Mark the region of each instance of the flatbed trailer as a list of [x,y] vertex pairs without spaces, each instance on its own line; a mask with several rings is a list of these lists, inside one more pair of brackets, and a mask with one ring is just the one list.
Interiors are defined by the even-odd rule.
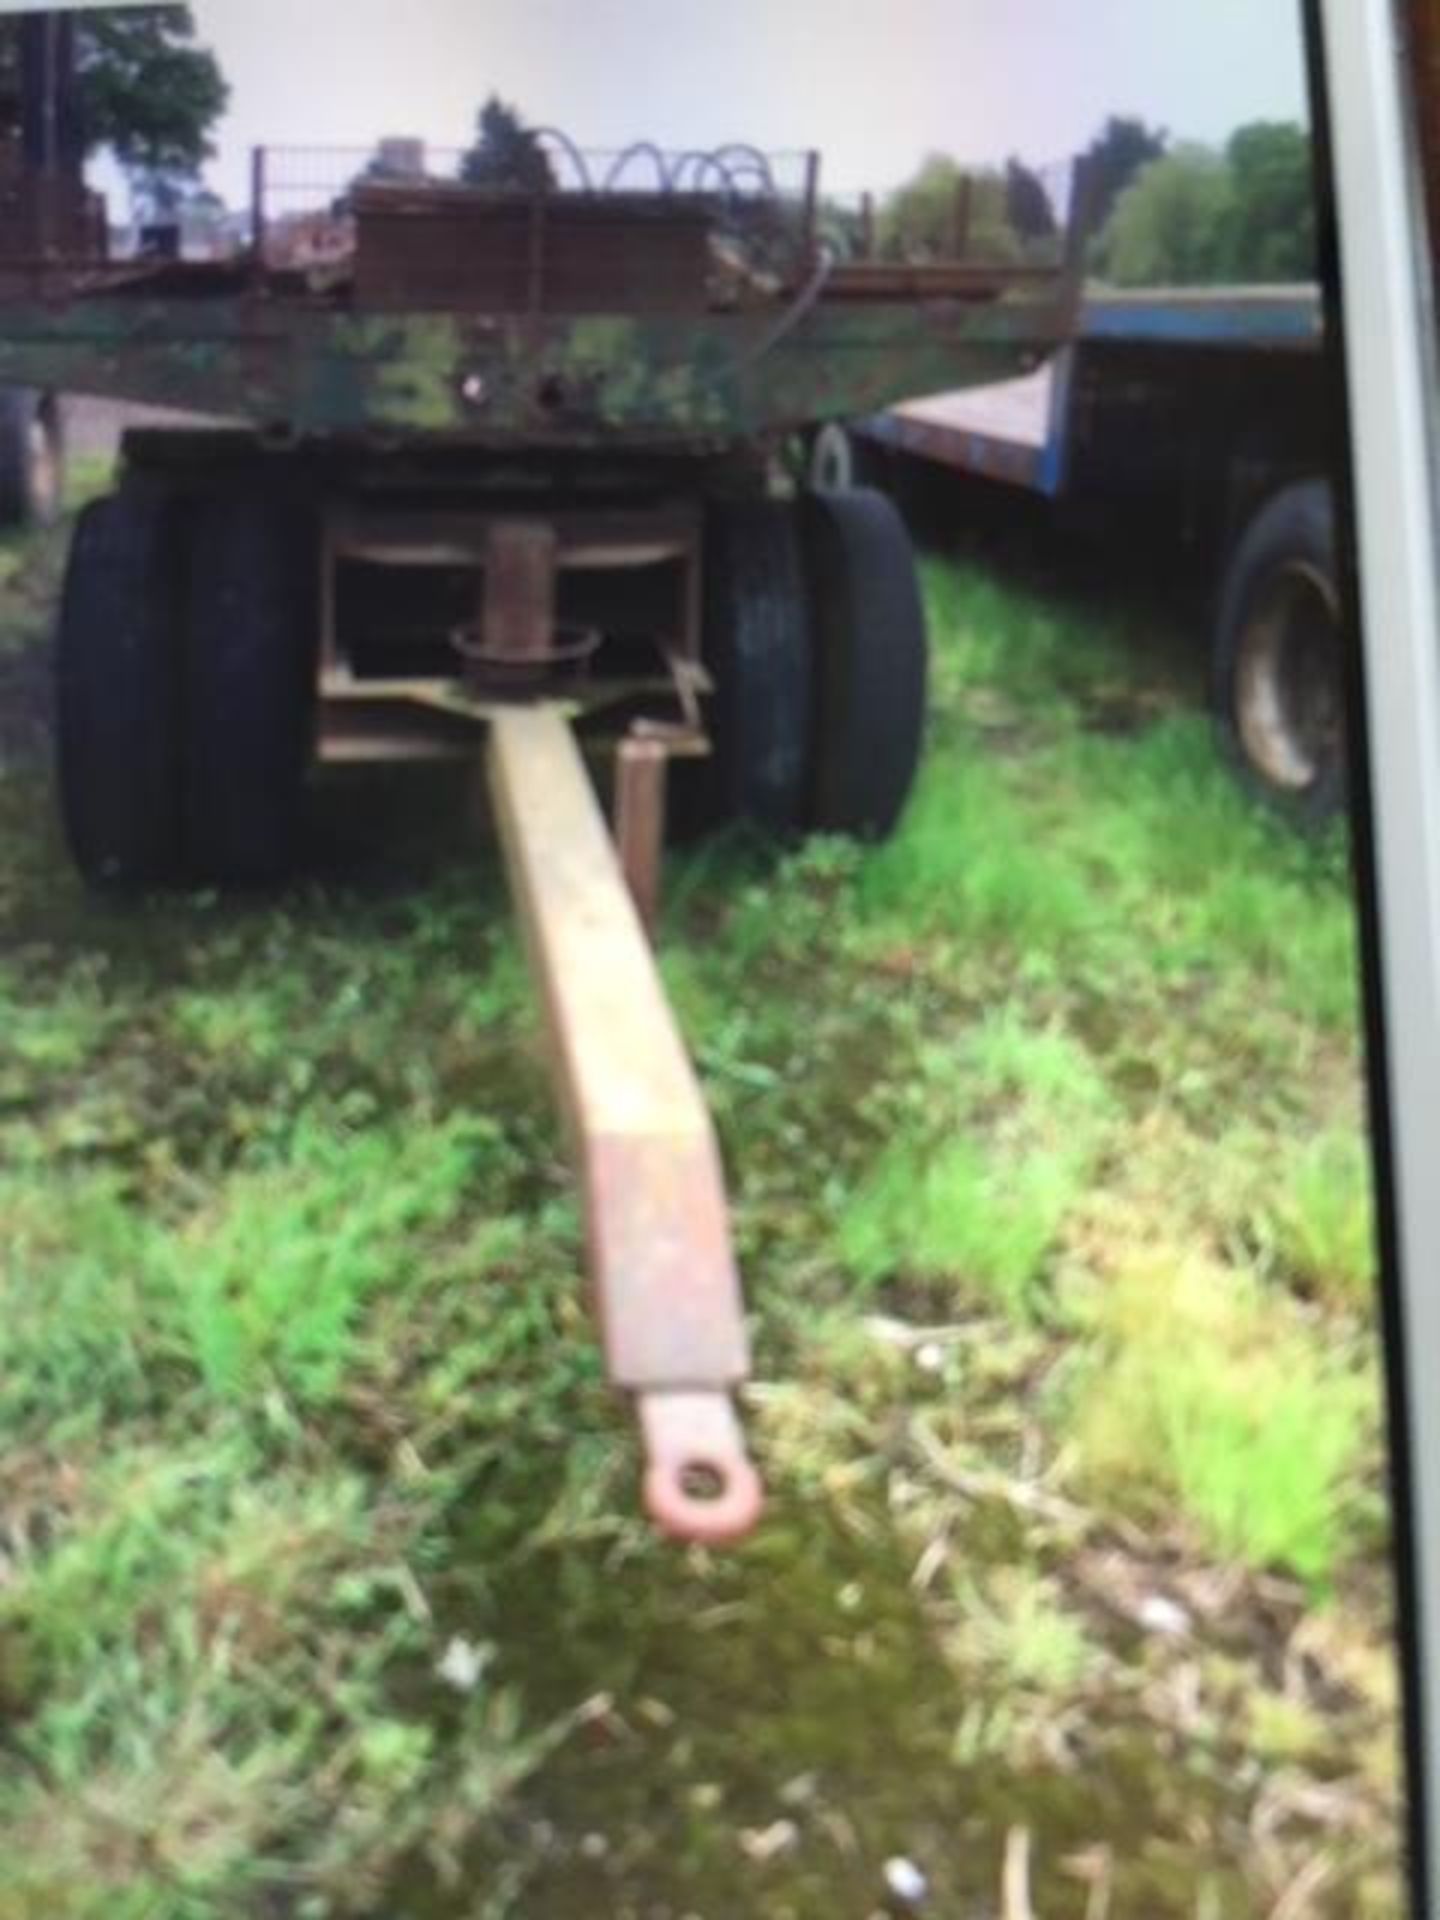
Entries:
[[[610,1378],[633,1398],[646,1452],[645,1505],[676,1538],[723,1543],[755,1524],[762,1496],[731,1401],[749,1360],[719,1147],[650,953],[670,765],[675,809],[693,831],[741,818],[780,836],[816,830],[879,838],[897,824],[916,769],[923,731],[928,641],[904,523],[881,494],[787,493],[775,483],[787,441],[818,423],[878,409],[919,386],[989,381],[1035,367],[1066,336],[1075,283],[1073,258],[1006,266],[833,259],[818,237],[819,159],[734,148],[669,156],[645,143],[601,161],[546,135],[544,182],[473,188],[449,165],[399,183],[366,177],[366,157],[257,151],[250,246],[225,263],[108,259],[74,159],[40,139],[66,116],[39,114],[39,156],[0,186],[0,387],[194,409],[218,425],[127,433],[116,491],[83,512],[72,541],[57,634],[58,787],[70,850],[98,888],[274,884],[297,858],[307,782],[323,765],[465,760],[484,768],[550,1034],[553,1067],[586,1213],[587,1262]],[[297,185],[319,198],[332,246],[323,261],[297,264],[283,243]]]
[[1306,816],[1323,817],[1344,797],[1343,699],[1333,511],[1329,483],[1337,448],[1336,400],[1327,370],[1321,300],[1313,285],[1123,292],[1091,289],[1078,306],[1073,334],[1040,370],[995,385],[912,398],[855,422],[849,434],[822,428],[812,452],[815,473],[825,484],[844,485],[883,466],[883,456],[924,462],[1123,526],[1139,537],[1168,533],[1199,552],[1215,578],[1211,679],[1215,715],[1238,764],[1257,785]]

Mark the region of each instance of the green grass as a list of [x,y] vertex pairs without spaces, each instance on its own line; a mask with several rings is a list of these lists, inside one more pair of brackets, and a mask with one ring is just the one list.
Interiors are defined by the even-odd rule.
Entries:
[[857,885],[857,904],[864,923],[889,938],[939,932],[964,940],[996,946],[1019,961],[1059,963],[1066,952],[1096,940],[1105,919],[1084,873],[1033,836],[1033,815],[999,769],[960,759],[930,761],[903,833],[865,865]]
[[158,1381],[172,1368],[186,1365],[179,1295],[155,1228],[130,1204],[114,1174],[37,1172],[0,1178],[0,1420],[8,1437],[63,1442],[79,1427],[94,1433],[110,1421],[141,1414],[151,1402]]
[[1030,1307],[1049,1253],[1071,1205],[1083,1189],[1083,1165],[1059,1152],[1030,1156],[1006,1166],[973,1143],[962,1139],[939,1146],[896,1146],[887,1151],[846,1208],[836,1237],[839,1256],[865,1284],[896,1274],[943,1281],[955,1299],[1016,1312]]
[[1322,1586],[1331,1579],[1344,1546],[1362,1441],[1375,1416],[1374,1383],[1354,1349],[1322,1346],[1283,1301],[1266,1299],[1248,1276],[1174,1253],[1159,1252],[1109,1275],[1084,1312],[1094,1338],[1064,1415],[1085,1479],[1111,1499],[1134,1499],[1142,1515],[1165,1511],[1177,1501],[1219,1556],[1286,1569]]
[[[1035,1831],[1038,1912],[1080,1912],[1059,1861],[1083,1838],[1112,1845],[1115,1911],[1189,1920],[1207,1875],[1237,1911],[1262,1910],[1331,1833],[1298,1815],[1273,1856],[1244,1842],[1258,1791],[1244,1742],[1329,1779],[1388,1750],[1373,1348],[1369,1342],[1370,1203],[1356,1086],[1354,943],[1342,836],[1299,842],[1236,791],[1198,718],[1132,636],[971,567],[926,564],[937,647],[931,757],[900,834],[874,851],[825,841],[780,854],[741,838],[673,861],[662,966],[721,1132],[758,1354],[752,1423],[772,1488],[772,1518],[738,1555],[674,1555],[637,1518],[634,1435],[606,1387],[580,1279],[582,1234],[528,986],[491,855],[436,831],[437,797],[374,797],[383,854],[262,904],[159,898],[121,911],[86,900],[64,866],[42,773],[18,766],[0,775],[0,1640],[0,1697],[16,1762],[0,1775],[1,1920],[496,1913],[841,1911],[892,1852],[925,1858],[940,1911],[989,1911],[1000,1876],[989,1820]],[[1235,1683],[1208,1708],[1224,1763],[1209,1767],[1157,1713],[1186,1688],[1193,1643],[1129,1645],[1096,1597],[1097,1564],[1128,1594],[1237,1569],[1241,1596],[1217,1637]],[[1278,1691],[1260,1579],[1298,1581],[1295,1618],[1369,1659],[1310,1702]],[[0,649],[33,646],[58,575],[58,540],[0,545]],[[1368,1917],[1393,1836],[1382,1812],[1334,1870]],[[734,1835],[771,1826],[780,1807],[804,1831],[797,1848],[758,1870]],[[478,1652],[471,1692],[440,1675],[454,1641]],[[581,1835],[610,1848],[602,1893]],[[955,1844],[957,1803],[981,1821]]]
[[[208,1914],[264,1901],[278,1887],[308,1886],[311,1912],[379,1892],[398,1848],[455,1843],[539,1760],[549,1735],[521,1725],[513,1695],[487,1686],[454,1705],[418,1696],[407,1709],[393,1699],[397,1663],[424,1672],[430,1622],[409,1601],[420,1590],[403,1554],[415,1550],[422,1521],[418,1503],[378,1502],[362,1476],[312,1458],[288,1463],[232,1432],[227,1441],[122,1454],[105,1467],[71,1526],[0,1613],[7,1654],[6,1691],[26,1713],[19,1768],[0,1789],[0,1815],[10,1824],[4,1912]],[[328,1800],[344,1810],[343,1828],[314,1830]],[[295,1837],[306,1833],[304,1875],[296,1873]]]
[[1090,1674],[1101,1651],[1064,1603],[1059,1582],[1026,1569],[1002,1568],[983,1578],[961,1574],[951,1596],[956,1622],[947,1639],[947,1652],[964,1684],[1010,1695],[1018,1691],[1038,1694],[1054,1706],[1073,1694]]
[[221,1189],[218,1204],[188,1224],[171,1251],[178,1288],[183,1286],[187,1329],[200,1376],[213,1393],[232,1397],[266,1381],[302,1400],[323,1400],[331,1395],[351,1362],[364,1302],[416,1258],[411,1248],[425,1231],[444,1227],[458,1211],[484,1129],[458,1121],[399,1137],[381,1127],[342,1133],[313,1124],[300,1131],[285,1169],[235,1177]]
[[1261,1215],[1262,1227],[1283,1269],[1294,1282],[1326,1300],[1362,1312],[1373,1312],[1376,1275],[1375,1223],[1369,1158],[1354,1131],[1337,1129],[1296,1145],[1280,1168],[1272,1197]]

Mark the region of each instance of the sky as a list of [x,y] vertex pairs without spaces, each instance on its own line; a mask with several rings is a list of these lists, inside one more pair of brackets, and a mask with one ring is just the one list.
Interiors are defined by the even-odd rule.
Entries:
[[192,0],[199,33],[218,55],[234,93],[207,179],[237,206],[248,198],[248,150],[255,144],[370,148],[381,134],[424,136],[440,147],[467,144],[478,103],[495,90],[532,124],[561,126],[583,147],[616,148],[642,137],[679,149],[747,141],[768,151],[818,148],[826,185],[834,192],[884,191],[906,179],[929,151],[947,151],[963,162],[995,162],[1015,152],[1034,164],[1058,160],[1083,147],[1109,112],[1136,114],[1179,138],[1216,142],[1246,119],[1305,117],[1297,0],[854,0]]

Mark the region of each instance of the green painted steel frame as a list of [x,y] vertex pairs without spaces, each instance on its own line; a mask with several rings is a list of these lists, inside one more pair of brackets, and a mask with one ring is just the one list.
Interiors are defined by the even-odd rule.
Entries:
[[1052,287],[986,301],[819,302],[777,340],[773,312],[642,319],[624,316],[524,319],[448,314],[361,315],[285,299],[238,296],[145,299],[117,296],[9,303],[0,308],[0,382],[187,409],[301,437],[395,435],[501,447],[718,444],[871,412],[908,395],[1003,378],[1033,367],[1064,336],[1071,314]]

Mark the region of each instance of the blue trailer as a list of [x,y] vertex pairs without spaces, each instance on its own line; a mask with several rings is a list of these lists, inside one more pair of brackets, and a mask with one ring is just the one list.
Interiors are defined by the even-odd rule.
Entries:
[[1214,580],[1211,691],[1222,734],[1247,777],[1298,813],[1320,818],[1344,800],[1343,666],[1330,479],[1336,456],[1339,401],[1328,373],[1322,303],[1315,286],[1291,286],[1088,293],[1068,341],[1035,373],[996,386],[920,397],[841,429],[823,429],[812,445],[811,478],[822,487],[893,481],[908,462],[924,461],[1091,516],[1102,514],[1140,539],[1169,533],[1200,551]]

